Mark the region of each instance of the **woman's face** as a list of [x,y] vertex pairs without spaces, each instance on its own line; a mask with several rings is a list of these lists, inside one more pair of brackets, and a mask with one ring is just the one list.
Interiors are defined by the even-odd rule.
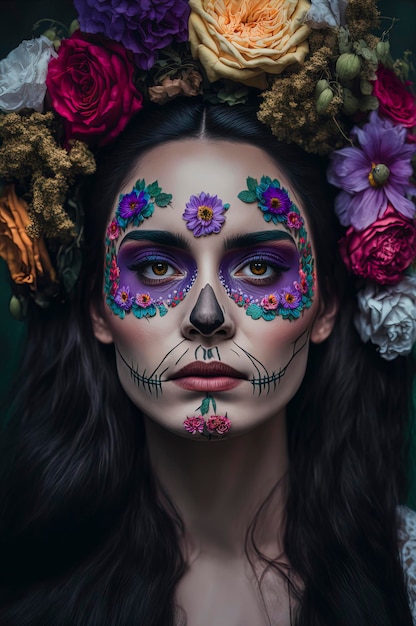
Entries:
[[301,384],[306,366],[310,339],[321,340],[327,336],[320,326],[319,297],[313,266],[313,247],[307,217],[294,192],[273,160],[260,149],[248,144],[190,139],[157,146],[142,158],[117,199],[108,227],[105,278],[105,320],[95,328],[97,339],[115,344],[118,373],[122,386],[135,405],[149,418],[173,433],[197,440],[226,438],[237,436],[281,414]]

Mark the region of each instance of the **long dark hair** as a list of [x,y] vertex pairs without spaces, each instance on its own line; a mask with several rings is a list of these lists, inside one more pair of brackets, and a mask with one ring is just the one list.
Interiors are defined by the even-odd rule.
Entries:
[[405,493],[406,445],[404,436],[409,409],[410,387],[409,360],[402,357],[391,363],[382,361],[371,345],[362,345],[353,326],[354,292],[337,253],[338,226],[332,210],[333,193],[325,182],[324,163],[294,147],[278,143],[249,107],[207,107],[194,100],[140,112],[116,143],[101,153],[97,172],[85,192],[85,245],[83,269],[78,291],[72,301],[43,310],[33,307],[30,317],[27,348],[21,370],[14,417],[2,441],[3,468],[0,479],[0,623],[18,626],[22,624],[170,626],[180,619],[174,598],[175,588],[186,567],[177,541],[182,530],[180,517],[160,503],[148,459],[142,417],[121,389],[116,373],[113,347],[100,344],[93,335],[89,307],[91,300],[101,301],[105,229],[114,200],[133,167],[149,148],[168,141],[199,136],[250,143],[264,149],[280,165],[299,196],[311,222],[322,300],[328,307],[335,298],[340,308],[332,336],[321,345],[312,346],[304,382],[288,409],[289,466],[286,517],[285,553],[301,585],[291,590],[299,598],[295,626],[392,626],[412,624],[398,550],[397,505]]

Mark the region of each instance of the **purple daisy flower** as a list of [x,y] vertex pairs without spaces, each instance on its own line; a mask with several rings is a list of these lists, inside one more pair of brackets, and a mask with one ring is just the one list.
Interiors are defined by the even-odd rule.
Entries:
[[132,192],[123,195],[120,201],[118,207],[119,216],[125,219],[129,219],[139,214],[148,203],[149,197],[144,191],[133,190]]
[[292,310],[297,308],[302,302],[302,296],[301,292],[297,289],[296,285],[292,285],[294,286],[286,287],[280,290],[279,295],[279,303],[282,308]]
[[360,147],[347,147],[332,153],[328,176],[329,182],[343,190],[338,195],[335,202],[335,209],[342,225],[347,226],[351,225],[357,230],[363,230],[384,214],[389,202],[398,211],[411,220],[415,214],[415,205],[405,196],[414,191],[414,187],[409,181],[412,171],[411,159],[416,150],[416,145],[406,143],[406,128],[385,119],[381,120],[375,111],[370,114],[370,121],[361,129],[355,126],[351,135],[357,139]]
[[197,237],[208,235],[212,233],[218,233],[221,229],[225,220],[224,212],[229,206],[224,204],[216,195],[214,196],[202,192],[197,196],[191,196],[182,217],[186,222],[187,228],[193,231],[194,236]]
[[274,215],[287,215],[290,211],[292,203],[286,191],[282,189],[273,186],[269,186],[262,194],[264,204],[267,208],[268,212],[272,213]]
[[186,42],[188,37],[188,21],[190,10],[187,0],[150,0],[140,2],[136,0],[73,0],[78,13],[82,32],[104,34],[109,38],[122,43],[125,47],[134,53],[136,64],[143,69],[150,69],[155,62],[158,50],[165,48],[173,42]]
[[114,300],[119,307],[127,312],[132,306],[133,302],[133,298],[130,294],[130,291],[128,285],[127,287],[123,286],[117,292],[114,298]]

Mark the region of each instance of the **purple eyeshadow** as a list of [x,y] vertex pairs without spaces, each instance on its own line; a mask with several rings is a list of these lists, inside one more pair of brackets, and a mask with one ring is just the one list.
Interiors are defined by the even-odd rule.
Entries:
[[[225,288],[231,291],[233,290],[242,291],[246,294],[255,298],[263,297],[266,293],[275,291],[283,287],[290,285],[295,281],[299,281],[299,264],[300,256],[296,246],[292,245],[279,245],[273,246],[264,246],[238,253],[232,252],[227,254],[220,267],[220,276]],[[235,276],[235,272],[240,271],[243,267],[256,262],[262,262],[275,269],[276,275],[275,280],[269,280],[266,284],[261,281],[261,276],[257,277],[259,279],[259,285],[254,284],[241,275]]]
[[[186,290],[190,282],[196,271],[196,264],[189,256],[182,253],[175,253],[166,251],[159,249],[133,245],[125,245],[120,248],[117,261],[120,271],[119,284],[130,287],[130,293],[136,294],[147,293],[155,300],[167,300],[175,290],[179,292]],[[157,263],[166,263],[178,273],[184,275],[181,277],[172,276],[170,280],[161,278],[161,284],[147,284],[145,277],[141,276],[142,275],[146,265],[150,266]],[[156,275],[153,280],[158,280]]]

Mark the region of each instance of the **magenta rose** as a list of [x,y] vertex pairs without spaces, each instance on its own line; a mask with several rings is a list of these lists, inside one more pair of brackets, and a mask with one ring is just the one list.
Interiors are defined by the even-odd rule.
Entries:
[[80,139],[89,144],[103,145],[116,137],[123,129],[134,114],[142,108],[142,99],[133,82],[134,66],[131,53],[120,44],[112,40],[91,36],[86,37],[77,30],[70,38],[62,40],[57,59],[50,60],[46,82],[52,105],[56,112],[65,119],[66,139]]
[[393,70],[387,68],[380,64],[377,71],[377,79],[374,84],[373,95],[377,97],[379,101],[379,112],[405,127],[410,128],[416,126],[416,101],[415,97],[407,88],[407,84],[403,83]]
[[404,270],[409,267],[416,256],[416,226],[414,221],[405,218],[389,204],[385,214],[363,231],[356,231],[352,226],[347,230],[346,235],[340,242],[340,251],[343,259],[349,269],[356,275],[373,280],[381,284],[388,284],[392,285],[398,283]]

